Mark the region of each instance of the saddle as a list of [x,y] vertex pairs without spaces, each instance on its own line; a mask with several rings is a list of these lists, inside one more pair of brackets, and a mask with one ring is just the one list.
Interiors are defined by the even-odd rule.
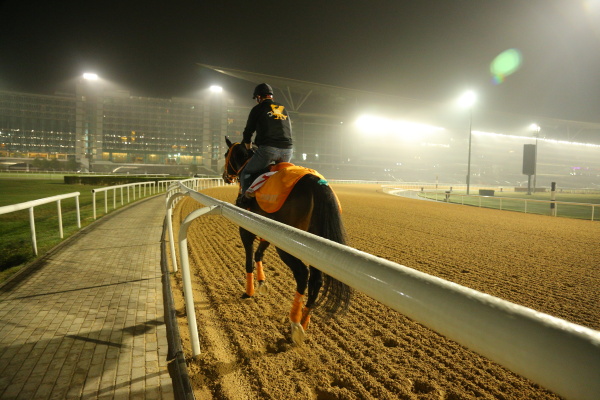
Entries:
[[255,197],[260,208],[267,213],[273,213],[278,211],[284,203],[297,182],[304,176],[308,174],[316,175],[326,183],[325,178],[315,170],[295,165],[291,163],[283,162],[271,166],[269,171],[258,176],[253,182],[246,192],[246,196]]

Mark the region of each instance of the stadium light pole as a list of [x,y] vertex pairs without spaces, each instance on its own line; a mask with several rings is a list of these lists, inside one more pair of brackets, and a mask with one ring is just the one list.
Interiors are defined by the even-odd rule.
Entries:
[[476,99],[476,94],[472,91],[466,91],[459,99],[459,105],[464,108],[468,108],[469,112],[469,129],[468,160],[466,182],[467,189],[466,191],[468,196],[470,193],[470,187],[471,165],[471,158],[472,136],[472,108],[475,103]]
[[535,156],[534,164],[533,185],[533,192],[535,195],[536,188],[537,166],[538,141],[539,135],[541,128],[538,124],[534,123],[530,125],[530,129],[534,132],[535,140],[535,153],[534,158]]
[[77,85],[76,91],[79,99],[84,99],[83,103],[88,103],[89,107],[83,106],[81,116],[75,118],[82,118],[81,123],[82,130],[78,133],[78,141],[80,141],[80,150],[83,157],[77,158],[78,149],[76,149],[76,160],[82,163],[84,167],[88,172],[92,172],[94,157],[94,151],[96,148],[97,135],[99,134],[97,131],[98,126],[96,123],[96,113],[98,105],[98,101],[97,97],[101,95],[101,79],[96,73],[90,72],[84,72],[81,77]]
[[[224,121],[221,119],[222,111],[224,107],[224,95],[225,95],[223,87],[218,85],[211,85],[209,88],[209,127],[212,132],[220,132],[227,129],[226,125],[224,125]],[[222,157],[222,151],[220,151],[222,144],[222,136],[213,134],[211,137],[211,148],[213,149],[208,156],[210,163],[210,168],[214,170],[218,170],[219,158]],[[215,149],[219,149],[219,151],[215,153]]]

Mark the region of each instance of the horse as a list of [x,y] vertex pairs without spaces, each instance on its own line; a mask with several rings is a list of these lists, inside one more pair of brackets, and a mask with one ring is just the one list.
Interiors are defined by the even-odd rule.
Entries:
[[[271,219],[308,232],[341,244],[346,244],[346,235],[337,198],[333,191],[322,178],[311,173],[300,178],[279,210],[271,213],[264,212],[255,200],[248,205],[248,210]],[[311,315],[317,308],[329,316],[344,314],[348,309],[352,295],[352,288],[313,267],[308,266],[296,257],[276,247],[277,253],[283,262],[290,268],[296,283],[296,290],[289,316],[291,328],[292,340],[296,345],[301,345],[305,339]],[[255,264],[258,283],[258,294],[265,294],[266,280],[262,264],[263,254],[270,243],[261,239],[255,254],[253,250],[256,235],[240,226],[239,232],[245,252],[246,290],[242,297],[247,299],[254,296],[254,268]],[[226,161],[223,174],[224,182],[235,183],[253,153],[240,143],[233,143],[226,137],[228,149],[225,155]],[[306,304],[303,304],[306,292]]]

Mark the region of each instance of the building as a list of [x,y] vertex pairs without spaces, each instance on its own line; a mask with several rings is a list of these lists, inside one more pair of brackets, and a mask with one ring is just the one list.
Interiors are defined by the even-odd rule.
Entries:
[[[600,187],[600,124],[542,118],[498,113],[475,109],[469,122],[469,113],[443,104],[435,104],[378,93],[374,93],[207,65],[198,65],[237,82],[245,82],[250,87],[266,81],[274,88],[276,100],[284,104],[291,118],[294,135],[294,163],[315,169],[330,179],[379,180],[464,184],[468,169],[471,183],[477,185],[519,186],[528,180],[521,171],[524,144],[538,143],[537,186],[549,186],[551,181],[558,181],[561,187]],[[240,141],[250,108],[254,105],[247,94],[242,101],[234,100],[233,93],[205,93],[195,98],[179,98],[163,99],[132,96],[128,91],[111,90],[101,82],[81,79],[72,94],[41,95],[0,91],[0,161],[11,163],[23,162],[29,165],[37,158],[76,162],[83,171],[220,175],[223,171],[226,134],[233,141]],[[472,142],[471,157],[467,157],[470,138]],[[532,122],[538,123],[536,132],[530,129]]]
[[242,122],[238,117],[234,119],[228,116],[247,113],[247,108],[240,110],[234,106],[232,101],[215,96],[199,99],[162,99],[131,96],[128,91],[109,91],[96,83],[83,80],[78,83],[74,94],[43,95],[0,91],[0,156],[8,165],[20,162],[28,163],[37,158],[63,161],[74,160],[82,171],[101,172],[171,173],[178,174],[197,173],[219,175],[225,137],[230,131],[237,132],[242,129],[231,121]]

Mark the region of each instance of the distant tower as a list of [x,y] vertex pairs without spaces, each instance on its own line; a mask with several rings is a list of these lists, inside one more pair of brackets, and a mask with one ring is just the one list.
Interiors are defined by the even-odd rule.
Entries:
[[76,87],[76,161],[82,164],[82,171],[92,171],[94,162],[100,160],[101,156],[103,136],[103,86],[97,75],[86,73],[78,80]]

